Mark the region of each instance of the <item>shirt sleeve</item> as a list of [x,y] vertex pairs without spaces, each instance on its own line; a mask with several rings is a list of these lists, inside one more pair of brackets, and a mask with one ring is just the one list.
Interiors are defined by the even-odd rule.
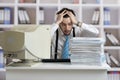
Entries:
[[[53,60],[55,53],[55,42],[56,36],[55,38],[56,34],[55,33],[59,26],[59,25],[54,23],[53,25],[52,23],[51,30],[51,43],[52,49],[51,47],[52,52],[51,50],[52,54],[51,52],[51,57]],[[55,35],[54,36],[54,34],[55,34]]]
[[99,31],[95,26],[91,25],[90,25],[83,23],[81,27],[81,36],[86,37],[98,37],[99,33]]
[[59,25],[55,23],[53,25],[52,23],[51,30],[51,38],[52,38],[56,30],[58,29]]

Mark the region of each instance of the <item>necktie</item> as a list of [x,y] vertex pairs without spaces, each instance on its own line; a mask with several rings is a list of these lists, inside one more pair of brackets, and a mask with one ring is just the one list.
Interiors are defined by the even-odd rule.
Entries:
[[66,41],[65,41],[62,53],[62,59],[68,59],[69,57],[69,38],[70,37],[66,36]]

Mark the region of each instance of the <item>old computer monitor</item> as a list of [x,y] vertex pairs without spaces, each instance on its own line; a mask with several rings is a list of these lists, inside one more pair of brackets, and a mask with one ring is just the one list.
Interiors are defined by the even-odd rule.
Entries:
[[13,58],[24,60],[32,60],[37,58],[41,59],[44,58],[48,58],[49,60],[50,56],[50,46],[51,42],[50,33],[50,26],[48,25],[41,25],[39,26],[32,25],[28,26],[16,26],[7,31],[5,31],[1,33],[3,41],[2,39],[2,47],[4,51],[5,55],[11,55],[12,59]]

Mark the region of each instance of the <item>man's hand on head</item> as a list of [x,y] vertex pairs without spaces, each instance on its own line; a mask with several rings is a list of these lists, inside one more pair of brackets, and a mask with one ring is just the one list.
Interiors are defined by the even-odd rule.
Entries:
[[72,12],[68,11],[67,12],[67,13],[70,17],[72,21],[73,24],[77,24],[77,22],[78,22],[76,18],[73,14]]
[[56,24],[60,25],[59,24],[63,21],[63,16],[67,14],[67,11],[65,9],[62,13],[58,14],[57,13]]

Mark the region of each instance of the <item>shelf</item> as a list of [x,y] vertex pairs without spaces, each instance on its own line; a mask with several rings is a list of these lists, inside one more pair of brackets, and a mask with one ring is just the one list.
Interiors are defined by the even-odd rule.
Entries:
[[15,2],[15,0],[0,0],[0,3],[4,3],[2,4],[7,3],[5,4],[9,3],[7,4],[11,3],[14,4]]
[[9,25],[11,24],[6,25],[2,24],[4,25],[0,25],[0,28],[10,28],[14,26],[15,25]]
[[100,4],[101,2],[101,0],[82,0],[82,4]]
[[53,1],[49,0],[40,0],[39,4],[45,4],[43,3],[54,4],[52,3],[57,4],[58,2],[58,0],[51,0]]
[[79,4],[62,4],[59,6],[63,7],[61,6],[73,7],[79,7]]
[[[100,2],[97,2],[97,0],[81,0],[83,1],[78,0],[77,4],[76,2],[75,4],[74,1],[66,0],[51,0],[53,1],[49,0],[25,0],[25,2],[24,3],[20,3],[19,0],[16,1],[16,0],[11,1],[7,2],[8,1],[1,0],[2,3],[0,3],[0,7],[13,7],[15,8],[15,12],[16,12],[18,7],[23,7],[27,8],[31,7],[36,9],[39,7],[37,6],[42,7],[56,7],[57,9],[56,11],[64,7],[68,7],[69,8],[74,9],[77,14],[78,21],[79,20],[83,20],[83,22],[90,24],[91,24],[91,19],[93,15],[90,15],[93,14],[93,12],[91,12],[91,9],[98,8],[100,8],[101,15],[100,18],[101,18],[100,21],[99,25],[107,27],[107,26],[109,26],[109,25],[106,26],[107,25],[103,25],[103,23],[101,21],[104,21],[102,17],[105,15],[102,15],[103,13],[103,11],[101,11],[104,7],[109,7],[111,11],[111,24],[110,26],[112,26],[114,27],[115,24],[117,26],[117,25],[119,26],[120,25],[119,20],[119,9],[120,5],[115,3],[117,3],[117,1],[110,1],[110,3],[109,5],[109,1],[102,1],[100,0]],[[37,23],[33,22],[34,24],[38,24],[39,20],[38,22],[37,19],[38,21],[37,16],[38,18],[37,14],[38,15],[40,14],[37,12],[40,12],[36,10],[36,13],[35,18],[36,16],[35,20],[36,19],[37,22],[35,22]],[[84,15],[88,13],[84,12],[86,13],[82,12],[85,10],[89,10],[88,14],[90,13],[92,14],[88,15]],[[52,21],[48,22],[46,22],[44,23],[50,24],[54,21],[50,22]],[[15,21],[17,18],[17,13],[15,16]],[[12,24],[18,24],[16,20],[15,23]],[[118,15],[118,17],[113,16],[115,15]],[[115,27],[115,28],[119,28],[117,27]],[[111,28],[113,28],[111,27],[109,27]],[[114,4],[111,4],[112,3]]]
[[119,0],[103,0],[103,4],[119,4],[120,2]]
[[[39,6],[39,10],[40,8],[41,7],[42,7],[44,11],[44,20],[43,24],[49,24],[49,25],[53,23],[54,23],[56,11],[59,9],[56,7],[50,6]],[[40,16],[39,14],[38,17]],[[48,13],[49,13],[49,14],[48,15]],[[39,24],[40,24],[40,23],[39,22]]]
[[45,3],[47,4],[39,4],[39,6],[47,7],[51,6],[49,7],[57,7],[59,5],[57,4],[49,4]]
[[61,4],[79,4],[79,0],[61,0]]
[[10,3],[0,3],[0,7],[14,7],[15,5],[16,4]]
[[34,3],[22,3],[17,5],[19,7],[36,7],[36,4]]
[[103,7],[114,7],[112,8],[116,7],[114,8],[119,7],[120,7],[120,5],[118,4],[103,4]]
[[17,3],[36,3],[37,0],[17,0]]
[[115,49],[119,50],[120,48],[120,46],[105,46],[104,49],[117,50]]
[[102,5],[98,4],[82,4],[82,7],[88,7],[86,8],[91,7],[100,7]]
[[107,25],[102,27],[105,29],[120,29],[120,25]]
[[[36,17],[33,16],[36,16],[36,7],[31,6],[33,7],[28,7],[31,5],[28,6],[26,6],[22,7],[24,6],[18,7],[18,10],[22,10],[23,12],[26,11],[29,18],[29,22],[31,23],[27,23],[28,25],[31,24],[36,24]],[[21,23],[19,20],[19,17],[18,20],[18,24],[23,24],[25,23]],[[24,13],[23,16],[24,18]],[[24,22],[26,22],[25,20]]]
[[107,70],[109,71],[120,71],[120,67],[113,67],[110,69]]

